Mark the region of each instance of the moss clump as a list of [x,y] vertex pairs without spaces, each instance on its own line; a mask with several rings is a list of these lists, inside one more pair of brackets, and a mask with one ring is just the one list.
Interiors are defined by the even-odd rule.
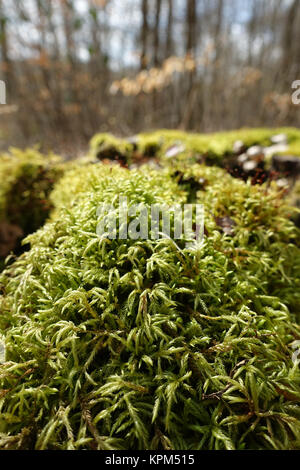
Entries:
[[[193,166],[180,164],[172,169],[172,174],[180,171],[187,183],[184,187],[192,198],[190,202],[202,203],[206,209],[206,219],[205,223],[207,236],[211,236],[216,227],[222,232],[222,223],[218,228],[218,219],[227,218],[232,219],[233,235],[222,239],[222,250],[232,258],[236,267],[244,272],[244,280],[253,272],[257,273],[260,279],[261,287],[265,286],[265,294],[274,295],[287,305],[296,322],[300,322],[300,241],[299,232],[293,222],[293,217],[297,214],[297,210],[291,207],[286,199],[286,188],[279,189],[275,182],[252,186],[250,181],[246,182],[233,178],[220,169],[198,165]],[[203,190],[194,191],[195,183],[202,186]]]
[[296,225],[300,228],[300,181],[298,180],[295,184],[294,186],[288,194],[288,198],[287,199],[289,204],[294,207],[298,209],[296,214],[294,215],[293,219]]
[[19,251],[18,239],[33,232],[38,228],[43,225],[48,216],[51,206],[49,202],[49,195],[56,181],[62,173],[62,167],[59,157],[52,155],[45,156],[35,149],[30,149],[23,151],[13,148],[9,153],[0,155],[0,177],[1,181],[0,194],[0,225],[3,233],[20,234],[14,239],[8,236],[3,235],[0,242],[1,247],[0,254],[3,263],[3,258],[8,255],[11,250]]
[[[300,449],[300,369],[292,361],[292,343],[300,337],[300,327],[294,323],[299,275],[299,249],[296,244],[297,231],[287,217],[287,209],[275,188],[254,187],[233,179],[221,170],[202,167],[187,169],[188,177],[206,179],[204,189],[196,192],[195,198],[206,205],[206,238],[197,250],[186,249],[185,240],[110,240],[96,236],[97,208],[101,202],[117,204],[118,195],[126,195],[131,203],[142,203],[149,207],[154,203],[174,204],[183,202],[189,197],[169,174],[143,170],[131,172],[115,168],[104,174],[102,164],[86,169],[82,191],[61,209],[60,216],[30,237],[31,248],[1,275],[4,292],[1,301],[0,325],[6,347],[6,360],[0,367],[1,401],[0,448],[33,449]],[[225,235],[220,219],[226,216],[235,220],[232,235]]]
[[246,148],[256,145],[271,146],[271,137],[277,134],[286,134],[288,141],[288,154],[300,155],[300,130],[293,128],[283,128],[269,129],[259,128],[257,129],[243,129],[235,131],[223,132],[208,134],[202,134],[190,133],[174,130],[161,130],[153,132],[145,133],[136,136],[134,145],[124,139],[117,139],[109,134],[98,134],[91,140],[91,154],[97,157],[97,151],[101,156],[101,149],[112,149],[111,155],[123,155],[128,160],[130,154],[134,159],[142,154],[148,157],[160,157],[164,161],[168,149],[173,146],[178,147],[178,154],[176,159],[185,160],[196,161],[198,157],[204,158],[207,163],[220,165],[224,165],[224,157],[232,155],[234,143],[240,140],[244,143]]
[[[93,192],[95,188],[100,189],[102,185],[106,188],[108,184],[112,184],[117,179],[123,177],[128,174],[128,170],[118,166],[113,167],[103,164],[91,165],[82,161],[83,162],[76,163],[65,171],[64,175],[55,186],[50,196],[50,201],[55,209],[54,214],[56,215],[61,208],[68,207],[78,199],[82,193]],[[101,178],[99,177],[101,173]]]
[[117,138],[109,133],[101,133],[96,135],[91,139],[90,146],[90,152],[92,156],[101,160],[115,160],[119,161],[123,163],[128,163],[130,160],[131,154],[134,148],[134,146],[129,142],[122,139]]
[[224,165],[224,157],[231,155],[233,152],[233,147],[235,142],[240,140],[244,143],[246,148],[256,145],[271,146],[271,137],[277,134],[283,134],[287,135],[289,148],[287,152],[300,155],[300,130],[292,128],[262,129],[257,129],[243,129],[235,131],[212,133],[214,134],[197,134],[178,131],[166,130],[140,135],[140,146],[141,150],[151,142],[153,146],[156,144],[160,149],[159,155],[164,158],[167,151],[172,145],[177,145],[180,150],[181,145],[183,149],[179,153],[179,158],[183,160],[188,158],[195,161],[195,157],[199,156],[203,156],[208,164]]

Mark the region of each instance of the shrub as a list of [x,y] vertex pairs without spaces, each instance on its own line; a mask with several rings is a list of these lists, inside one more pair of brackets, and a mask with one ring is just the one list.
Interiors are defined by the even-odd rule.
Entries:
[[[12,449],[300,449],[300,370],[292,361],[292,342],[300,338],[300,328],[295,323],[293,307],[299,299],[296,285],[299,281],[299,249],[296,243],[297,231],[289,220],[282,196],[274,187],[254,187],[232,178],[217,168],[196,167],[184,170],[185,183],[179,185],[168,173],[144,170],[131,172],[118,168],[108,169],[98,165],[84,169],[81,192],[74,197],[62,196],[63,206],[56,217],[28,239],[32,247],[1,275],[2,289],[0,325],[6,347],[6,360],[0,367],[1,399],[0,448]],[[191,182],[200,178],[203,189],[192,196],[206,205],[205,240],[197,250],[187,249],[184,240],[110,240],[96,236],[97,208],[103,202],[116,204],[119,195],[126,195],[132,203],[163,203],[171,205],[191,198]],[[64,177],[79,187],[79,170]],[[226,231],[223,223],[225,216],[232,230]]]

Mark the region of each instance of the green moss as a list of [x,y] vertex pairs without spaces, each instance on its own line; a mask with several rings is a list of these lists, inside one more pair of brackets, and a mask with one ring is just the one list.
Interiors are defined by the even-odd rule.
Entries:
[[293,219],[295,223],[299,228],[300,226],[300,181],[298,180],[287,196],[287,202],[293,207],[297,209],[297,212],[294,214]]
[[90,145],[90,152],[91,156],[101,159],[107,159],[123,158],[129,161],[131,154],[133,150],[133,145],[127,141],[118,138],[108,133],[99,133],[94,136],[91,140]]
[[289,146],[288,152],[294,153],[300,155],[300,130],[292,128],[279,128],[275,129],[243,129],[236,131],[222,132],[210,134],[201,134],[187,133],[180,131],[165,130],[152,133],[141,134],[139,144],[142,151],[151,142],[152,146],[156,144],[161,150],[159,154],[163,156],[168,148],[175,144],[182,144],[185,149],[182,153],[184,157],[185,155],[198,153],[200,155],[205,155],[208,163],[222,163],[223,158],[232,153],[234,143],[239,140],[242,140],[247,148],[254,145],[271,146],[270,138],[275,135],[283,133],[287,135]]
[[[189,199],[189,183],[180,188],[171,172],[136,171],[92,165],[85,169],[80,189],[77,169],[65,176],[66,181],[78,188],[70,198],[57,190],[55,198],[62,207],[58,216],[29,238],[32,247],[0,276],[5,291],[1,298],[0,328],[6,343],[6,362],[0,366],[1,403],[0,448],[72,449],[300,449],[300,370],[292,361],[292,342],[300,338],[300,327],[295,324],[299,287],[300,255],[296,240],[299,234],[289,218],[281,193],[273,186],[255,187],[233,179],[221,169],[197,166],[183,169],[186,178],[206,180],[206,184],[194,196],[206,207],[206,239],[197,250],[186,249],[185,240],[110,240],[96,236],[97,209],[102,202],[116,204],[119,195],[126,195],[131,203],[143,203],[149,208],[152,203],[175,204]],[[224,235],[217,218],[226,216],[235,222],[232,236]]]
[[[208,236],[216,225],[215,217],[228,217],[233,220],[235,233],[233,237],[226,238],[222,241],[223,247],[236,258],[236,265],[250,270],[246,276],[253,270],[259,272],[260,282],[263,283],[263,272],[267,277],[266,283],[268,295],[274,295],[281,299],[289,308],[294,317],[295,321],[300,322],[300,235],[299,230],[296,229],[292,220],[297,213],[290,205],[290,201],[286,199],[286,190],[279,190],[275,182],[252,186],[250,182],[246,183],[238,179],[233,178],[220,169],[196,165],[192,166],[188,165],[184,166],[179,164],[177,170],[183,173],[188,181],[204,181],[204,189],[197,192],[194,202],[205,204],[206,212],[206,225]],[[247,258],[252,260],[247,268]],[[250,264],[255,260],[256,267]],[[188,184],[185,189],[191,190]],[[177,171],[175,167],[171,172]]]
[[289,146],[288,152],[284,152],[287,153],[290,155],[300,156],[300,142],[298,141],[294,141],[296,142],[291,142]]
[[128,160],[129,155],[135,153],[144,155],[150,157],[156,156],[164,158],[166,152],[171,146],[176,145],[183,148],[178,158],[182,160],[187,159],[194,162],[197,155],[204,156],[209,164],[222,164],[223,158],[232,153],[234,143],[238,140],[242,140],[247,148],[254,145],[271,146],[270,138],[275,135],[283,133],[287,135],[289,147],[288,153],[298,155],[300,155],[300,130],[295,128],[255,129],[248,129],[246,128],[235,131],[231,131],[208,134],[201,134],[191,133],[175,130],[162,130],[139,134],[136,138],[136,151],[131,143],[124,139],[118,139],[108,134],[97,134],[92,140],[90,146],[91,154],[95,156],[102,149],[111,148],[116,152],[125,155]]
[[[81,194],[89,191],[94,191],[94,188],[102,184],[107,185],[107,181],[113,182],[113,180],[129,172],[125,169],[118,166],[112,167],[108,165],[101,164],[93,165],[77,163],[74,163],[72,167],[66,171],[64,175],[55,186],[51,194],[50,199],[53,205],[56,209],[55,214],[63,207],[69,207],[77,197],[79,199]],[[99,174],[99,168],[101,169]]]
[[[55,181],[59,178],[62,173],[62,164],[59,157],[51,154],[47,156],[43,155],[36,149],[28,149],[24,151],[18,149],[12,148],[9,153],[0,155],[0,177],[1,181],[0,192],[0,225],[3,224],[16,227],[23,236],[33,232],[38,228],[43,225],[48,216],[51,206],[49,202],[49,195],[53,187]],[[0,251],[5,252],[5,247]],[[11,244],[8,243],[8,250]]]

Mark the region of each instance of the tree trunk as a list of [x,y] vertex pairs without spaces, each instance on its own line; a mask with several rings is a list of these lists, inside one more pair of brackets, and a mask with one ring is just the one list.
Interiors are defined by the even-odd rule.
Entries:
[[166,37],[165,56],[167,58],[171,56],[172,56],[174,50],[173,35],[173,0],[167,0],[168,2],[168,17],[167,32]]
[[196,0],[187,0],[186,13],[187,32],[186,47],[186,53],[194,55],[196,51],[196,27],[197,23],[196,4]]
[[299,0],[294,0],[289,9],[287,13],[287,16],[283,34],[283,38],[282,42],[283,52],[282,66],[283,80],[286,86],[290,84],[294,77],[291,76],[292,69],[293,63],[293,42],[296,20],[300,4]]
[[3,0],[0,0],[0,39],[1,69],[2,75],[5,82],[7,92],[9,93],[13,87],[12,79],[13,80],[12,64],[9,56],[9,52],[7,30],[7,18],[6,18],[3,6]]
[[156,0],[155,22],[154,31],[154,55],[153,62],[155,67],[158,67],[160,62],[159,58],[160,42],[159,26],[160,24],[161,3],[161,0]]
[[148,18],[148,0],[142,0],[142,14],[143,22],[142,20],[141,40],[141,44],[142,48],[141,52],[140,67],[141,70],[146,69],[148,60],[147,57],[148,48],[147,50],[148,40],[149,29]]
[[63,23],[64,33],[66,44],[66,49],[68,61],[73,65],[75,61],[75,48],[73,36],[73,29],[72,25],[73,21],[73,5],[71,0],[61,0],[62,9]]

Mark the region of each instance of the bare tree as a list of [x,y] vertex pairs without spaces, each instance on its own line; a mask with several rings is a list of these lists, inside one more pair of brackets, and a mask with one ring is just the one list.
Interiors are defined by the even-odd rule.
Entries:
[[174,51],[173,30],[174,15],[173,14],[173,0],[167,0],[168,12],[168,19],[166,36],[165,55],[166,57],[170,57],[173,53]]
[[186,46],[186,50],[187,54],[194,54],[196,50],[196,33],[197,19],[196,4],[196,0],[187,0],[186,9],[186,25],[187,33]]
[[160,61],[159,62],[160,42],[160,28],[159,30],[160,24],[161,4],[162,4],[161,0],[156,0],[155,5],[155,15],[154,36],[154,42],[153,47],[154,51],[153,60],[154,66],[158,66]]
[[0,0],[0,51],[1,55],[2,71],[3,77],[5,81],[7,90],[10,92],[13,87],[12,79],[13,80],[12,70],[12,66],[9,54],[8,38],[7,29],[7,23],[8,19],[5,14],[3,0]]
[[[291,4],[287,12],[286,18],[283,35],[282,46],[283,50],[282,63],[282,69],[284,76],[284,82],[288,85],[293,78],[291,74],[293,71],[294,58],[293,54],[294,50],[293,44],[293,40],[295,32],[297,15],[300,9],[300,4],[299,0],[294,0]],[[297,43],[297,50],[299,49],[299,45]]]
[[142,4],[141,3],[142,9],[142,20],[141,39],[141,43],[142,51],[141,49],[140,68],[142,69],[146,68],[148,60],[147,58],[148,46],[149,25],[148,20],[148,0],[141,0]]

